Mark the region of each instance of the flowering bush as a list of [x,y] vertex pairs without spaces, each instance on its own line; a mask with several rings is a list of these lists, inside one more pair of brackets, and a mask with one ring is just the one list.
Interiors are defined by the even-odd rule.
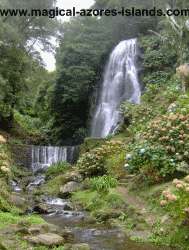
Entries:
[[[165,176],[167,174],[173,173],[176,167],[176,164],[173,159],[170,159],[167,155],[168,150],[162,146],[158,145],[154,146],[149,146],[149,145],[145,143],[142,144],[138,144],[134,147],[132,149],[132,153],[129,158],[128,161],[129,166],[127,166],[127,170],[132,173],[140,171],[144,173],[144,179],[147,179],[152,181],[159,181],[161,176]],[[125,157],[128,158],[128,155]]]
[[77,162],[76,167],[78,167],[79,168],[81,173],[87,176],[93,176],[102,175],[107,173],[107,166],[105,165],[105,161],[113,156],[121,153],[125,148],[124,143],[123,143],[119,141],[107,141],[106,144],[101,146],[102,147],[95,148],[84,154],[83,154]]
[[0,177],[2,177],[6,179],[7,181],[11,172],[10,169],[10,167],[8,161],[5,161],[9,158],[8,157],[4,152],[3,147],[2,149],[2,144],[5,144],[6,142],[6,140],[2,137],[4,136],[0,135]]
[[130,113],[132,113],[132,118],[131,125],[128,129],[127,127],[127,131],[132,133],[133,129],[133,127],[135,128],[134,131],[134,133],[136,129],[139,130],[141,130],[142,126],[143,126],[157,115],[157,113],[153,108],[152,106],[148,105],[145,106],[145,107],[140,104],[141,105],[138,105],[134,106],[132,110],[130,110]]
[[[183,171],[188,174],[189,168],[189,136],[188,132],[189,128],[189,114],[185,115],[177,113],[175,116],[174,114],[168,115],[163,115],[156,120],[151,122],[147,128],[147,132],[140,133],[140,142],[146,144],[146,148],[144,148],[147,152],[142,155],[140,154],[143,146],[137,149],[138,145],[133,149],[135,153],[133,157],[130,158],[131,163],[131,167],[133,167],[136,172],[142,165],[146,163],[150,166],[155,167],[156,172],[163,176],[168,174],[172,174],[176,170]],[[174,108],[178,104],[173,103],[171,108]],[[154,160],[156,161],[154,166]]]
[[163,198],[160,203],[163,208],[165,205],[166,210],[170,211],[172,213],[176,214],[176,220],[181,220],[185,219],[185,222],[189,222],[189,175],[185,177],[185,182],[180,180],[176,179],[173,180],[173,185],[174,183],[175,187],[171,193],[171,190],[170,189],[166,190],[164,190],[162,194],[162,198]]

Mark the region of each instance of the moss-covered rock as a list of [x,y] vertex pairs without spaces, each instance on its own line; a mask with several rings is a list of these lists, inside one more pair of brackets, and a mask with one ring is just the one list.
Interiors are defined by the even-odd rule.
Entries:
[[43,234],[36,236],[28,238],[28,242],[29,242],[36,245],[38,244],[40,245],[44,245],[49,247],[63,245],[65,241],[64,238],[56,234],[52,233],[46,233],[48,234]]

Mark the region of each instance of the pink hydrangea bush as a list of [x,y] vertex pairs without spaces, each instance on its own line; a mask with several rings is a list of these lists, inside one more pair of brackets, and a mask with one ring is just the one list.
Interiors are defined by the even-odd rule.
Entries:
[[166,208],[170,213],[175,214],[176,214],[176,221],[178,220],[182,220],[184,224],[189,225],[189,175],[185,177],[185,181],[183,181],[176,179],[173,180],[174,187],[172,191],[170,189],[166,190],[163,191],[162,195],[162,199],[160,202],[161,206]]
[[83,175],[91,177],[91,176],[95,176],[102,175],[107,173],[107,167],[105,163],[107,159],[108,159],[116,155],[118,155],[122,153],[125,149],[124,143],[123,143],[119,141],[107,141],[106,144],[101,146],[102,147],[95,148],[86,153],[81,156],[77,162],[76,167],[78,167],[80,171]]
[[2,137],[4,136],[0,135],[0,177],[4,178],[4,179],[8,180],[11,173],[10,166],[8,161],[8,157],[5,153],[3,149],[3,144],[7,143],[6,142],[6,140]]

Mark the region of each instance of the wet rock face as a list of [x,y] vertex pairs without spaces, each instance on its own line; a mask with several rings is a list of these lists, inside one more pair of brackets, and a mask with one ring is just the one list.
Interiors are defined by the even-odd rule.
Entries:
[[63,245],[65,241],[64,238],[56,234],[52,233],[49,233],[45,234],[40,234],[40,235],[28,238],[28,242],[33,244],[37,244],[46,246],[50,247],[52,246],[56,246]]
[[47,206],[45,205],[47,204],[39,204],[34,207],[34,211],[40,214],[49,214],[54,212],[52,209]]
[[71,192],[78,190],[82,189],[81,188],[80,186],[77,182],[71,181],[73,182],[69,182],[62,187],[60,188],[59,193],[60,198],[68,198],[66,197],[70,196]]
[[63,210],[70,211],[74,210],[74,209],[73,205],[69,202],[68,202],[63,206]]

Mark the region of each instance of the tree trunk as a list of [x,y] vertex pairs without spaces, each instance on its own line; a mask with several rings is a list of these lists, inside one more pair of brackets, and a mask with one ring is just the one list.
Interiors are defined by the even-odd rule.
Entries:
[[[184,65],[183,54],[182,40],[181,38],[180,45],[180,66],[183,65]],[[183,72],[181,76],[182,89],[185,94],[185,77]]]

